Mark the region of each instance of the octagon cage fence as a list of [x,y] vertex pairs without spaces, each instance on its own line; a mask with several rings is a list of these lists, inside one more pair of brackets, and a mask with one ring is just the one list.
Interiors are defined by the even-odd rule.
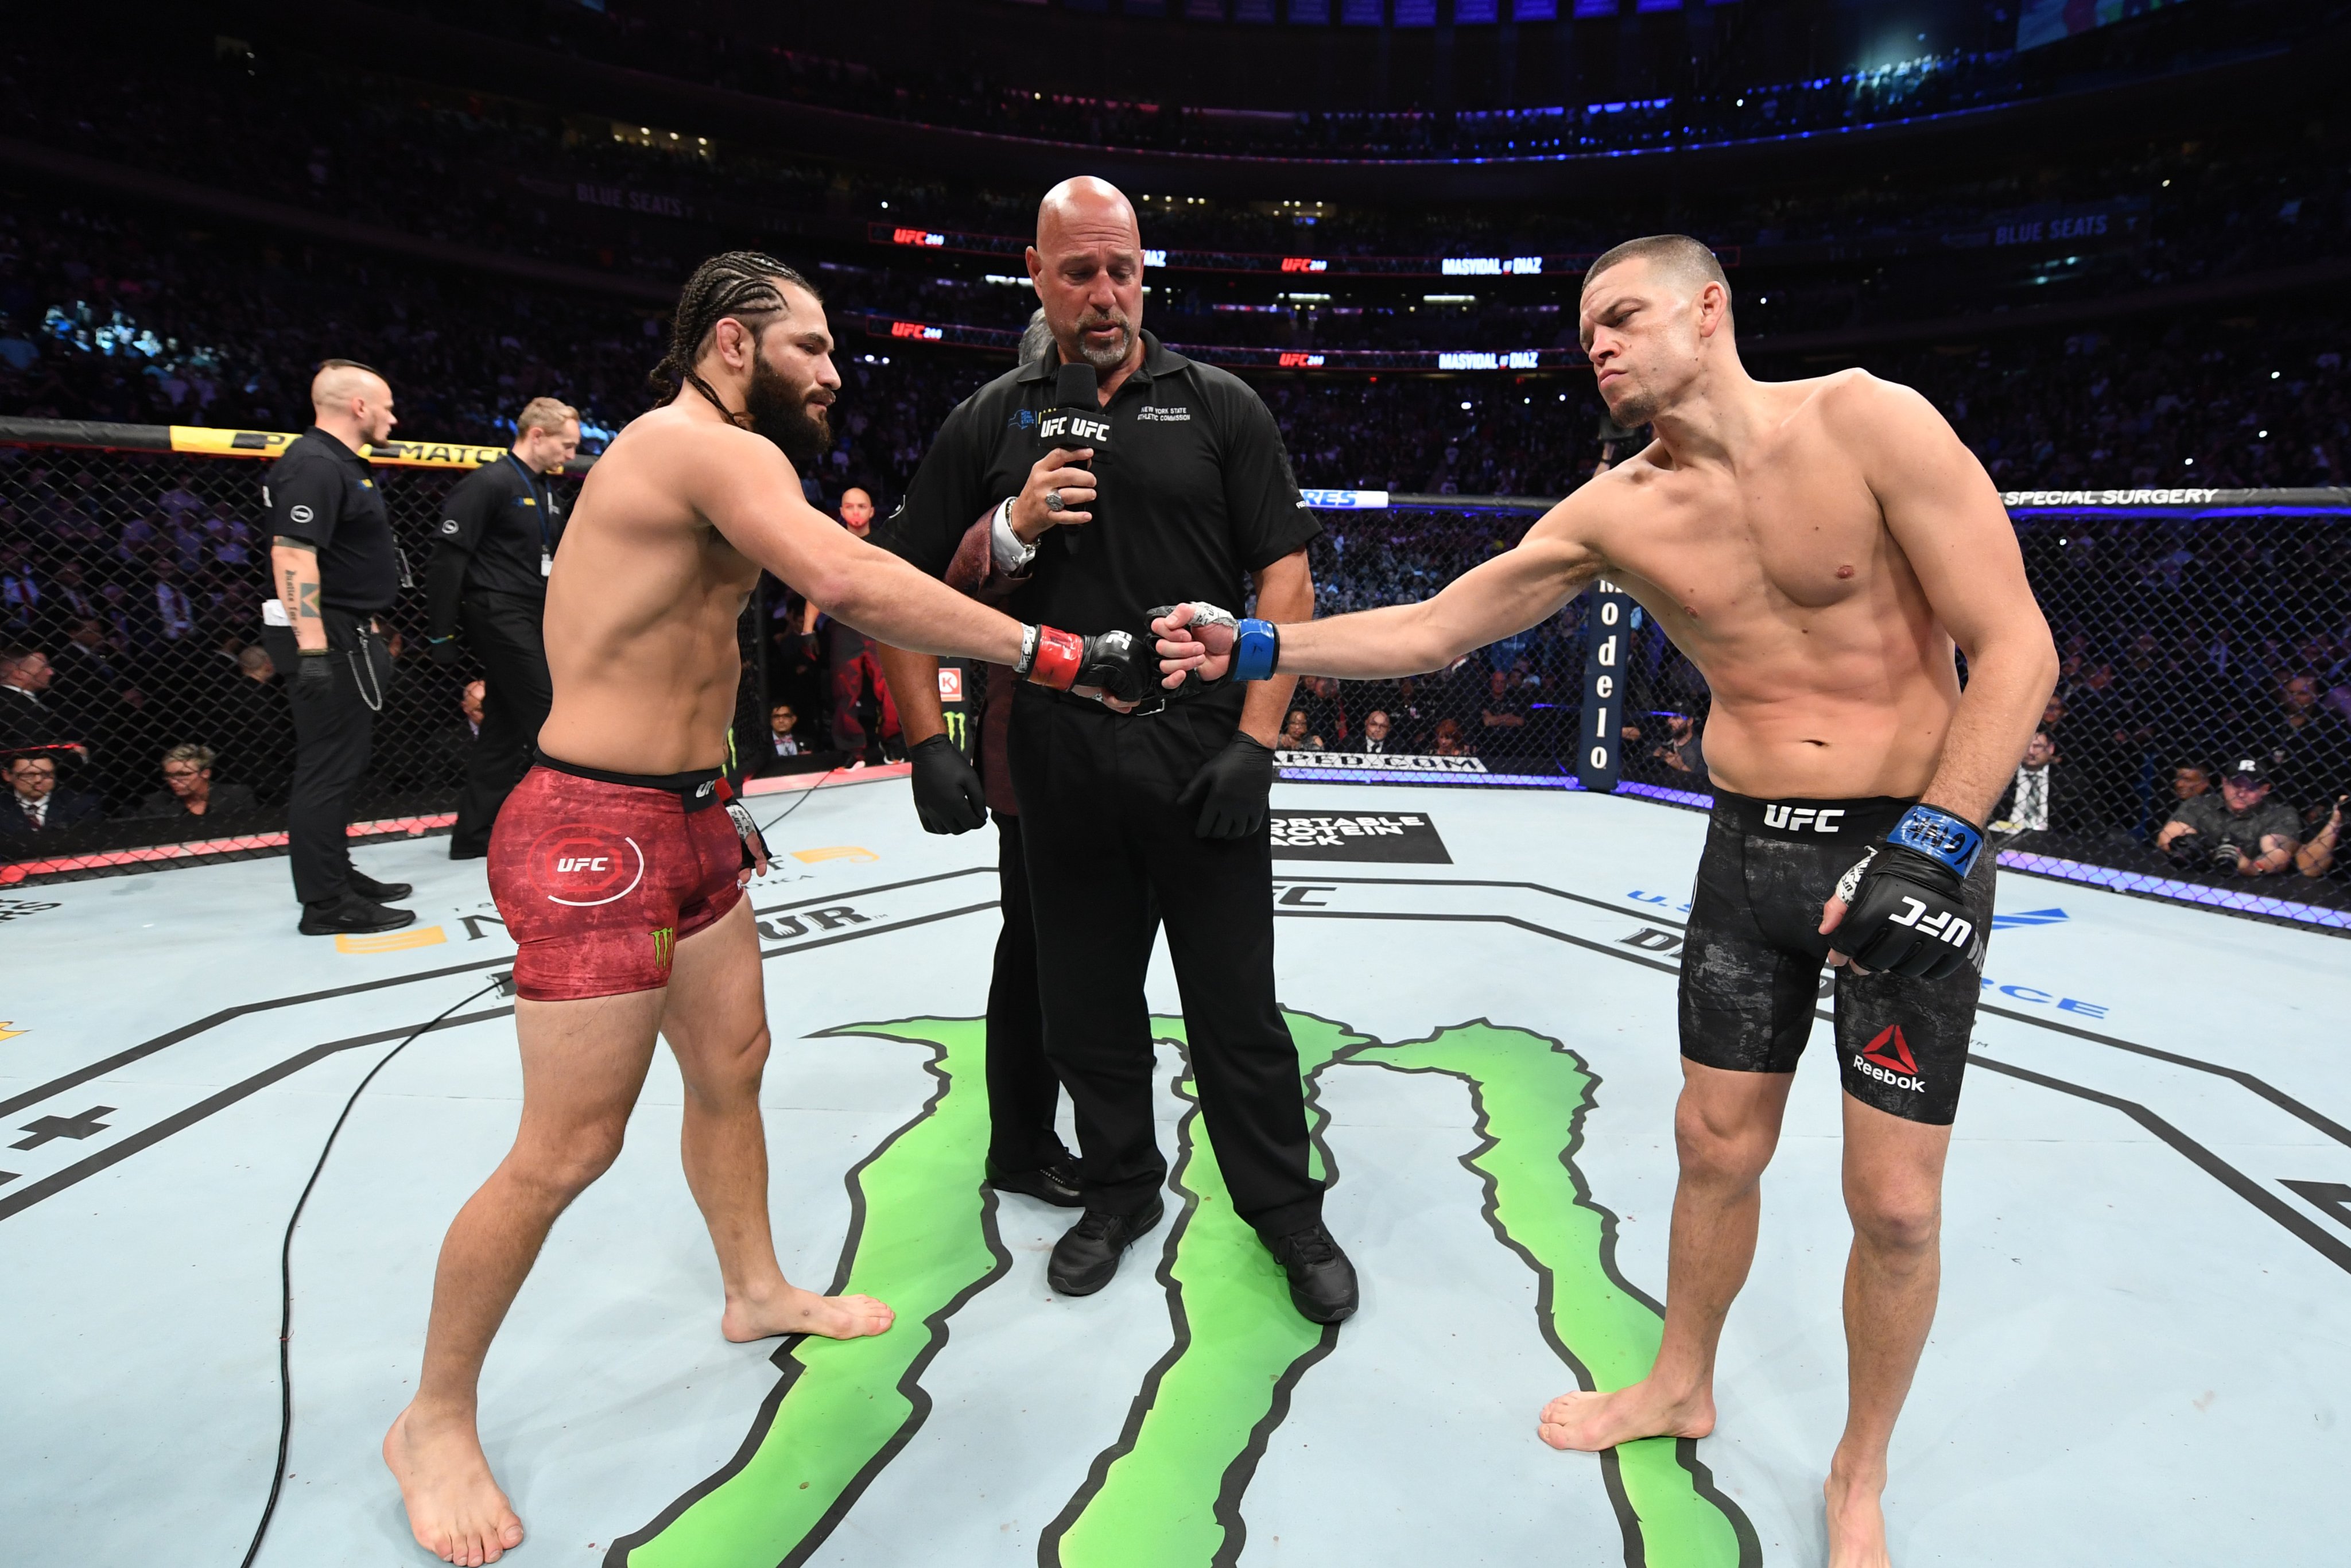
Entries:
[[[2043,720],[2056,757],[2032,802],[2047,815],[2004,799],[1993,822],[2003,867],[2337,932],[2351,930],[2351,858],[2331,852],[2342,799],[2351,792],[2351,492],[2175,490],[2026,492],[2004,497],[2062,657],[2061,684]],[[0,419],[0,644],[43,653],[53,673],[37,702],[9,707],[4,760],[47,759],[58,780],[46,822],[34,829],[12,789],[0,804],[0,883],[28,884],[282,849],[294,745],[282,681],[258,643],[268,575],[264,466],[292,437],[281,433]],[[1707,805],[1705,682],[1653,622],[1626,603],[1616,703],[1588,700],[1586,664],[1603,617],[1587,593],[1543,624],[1414,681],[1301,683],[1284,729],[1286,778],[1571,789],[1598,784],[1692,808]],[[470,744],[465,690],[479,670],[424,659],[423,579],[443,497],[460,477],[503,449],[402,442],[368,452],[417,584],[383,617],[394,661],[351,831],[357,840],[425,833],[450,823]],[[744,666],[732,741],[737,775],[829,769],[895,758],[894,715],[862,665],[828,664],[843,640],[804,637],[804,601],[763,577],[740,625]],[[1312,551],[1320,614],[1416,600],[1520,538],[1549,500],[1310,490],[1326,528]],[[2283,873],[2260,877],[2164,852],[2157,840],[2179,804],[2250,758],[2294,816],[2301,852]],[[163,754],[188,746],[210,754],[214,801],[196,815],[163,784]],[[780,757],[769,736],[778,705],[796,715],[797,750]]]

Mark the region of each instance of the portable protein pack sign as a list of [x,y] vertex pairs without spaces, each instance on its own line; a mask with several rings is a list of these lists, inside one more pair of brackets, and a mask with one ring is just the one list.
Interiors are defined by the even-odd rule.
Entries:
[[1584,724],[1578,747],[1577,770],[1582,786],[1588,790],[1613,792],[1619,783],[1621,731],[1628,634],[1635,610],[1635,602],[1604,578],[1594,583],[1585,683]]

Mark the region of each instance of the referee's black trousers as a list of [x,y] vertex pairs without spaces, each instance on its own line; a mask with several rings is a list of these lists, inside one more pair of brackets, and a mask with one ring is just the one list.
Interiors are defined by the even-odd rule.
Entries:
[[995,952],[986,1024],[986,1073],[991,1120],[988,1161],[995,1170],[1010,1176],[1061,1162],[1069,1155],[1054,1126],[1061,1084],[1044,1051],[1044,1024],[1040,995],[1037,945],[1019,815],[1000,811],[994,814],[999,835],[999,874],[1002,925]]
[[373,719],[392,678],[392,663],[383,639],[368,626],[367,619],[331,610],[326,612],[332,685],[316,692],[300,679],[300,655],[291,629],[265,625],[263,643],[283,676],[296,733],[296,758],[288,799],[289,863],[297,897],[307,904],[340,898],[350,891],[349,829],[352,800],[370,759]]
[[529,767],[536,738],[551,706],[551,684],[542,636],[543,601],[499,591],[475,591],[465,594],[460,606],[466,643],[483,667],[485,685],[484,717],[470,752],[450,843],[453,856],[486,855],[498,810]]
[[1154,1126],[1154,1054],[1144,987],[1156,914],[1164,922],[1185,1016],[1189,1060],[1207,1131],[1238,1215],[1270,1238],[1319,1219],[1322,1189],[1312,1175],[1298,1056],[1275,1000],[1270,850],[1267,838],[1200,839],[1194,810],[1177,805],[1176,795],[1232,736],[1231,714],[1188,705],[1133,717],[1024,685],[1014,702],[1009,752],[1038,936],[1046,1052],[1071,1096],[1080,1139],[1081,1183],[1089,1207],[1129,1214],[1149,1207],[1166,1176]]

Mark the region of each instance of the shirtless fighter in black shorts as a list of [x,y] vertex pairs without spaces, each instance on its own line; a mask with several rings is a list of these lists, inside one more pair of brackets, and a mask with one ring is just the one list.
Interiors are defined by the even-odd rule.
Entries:
[[[1714,702],[1705,743],[1718,794],[1684,950],[1680,1014],[1686,1083],[1676,1120],[1681,1175],[1675,1202],[1663,1345],[1648,1377],[1627,1389],[1567,1394],[1544,1410],[1540,1435],[1556,1448],[1597,1450],[1646,1436],[1704,1437],[1714,1428],[1711,1375],[1719,1330],[1754,1254],[1761,1175],[1774,1148],[1797,1058],[1810,1034],[1821,962],[1838,966],[1835,1040],[1844,1098],[1844,1194],[1855,1232],[1844,1293],[1850,1383],[1848,1416],[1824,1489],[1833,1568],[1873,1568],[1887,1562],[1881,1503],[1889,1439],[1934,1314],[1941,1182],[1991,916],[1992,861],[1979,830],[2020,758],[2053,683],[2057,660],[1994,486],[1947,424],[1917,394],[1856,371],[1781,384],[1749,378],[1733,348],[1729,290],[1719,264],[1693,239],[1663,235],[1622,246],[1595,262],[1582,293],[1582,336],[1613,418],[1626,428],[1654,424],[1652,445],[1583,487],[1538,522],[1518,548],[1471,570],[1428,601],[1279,628],[1185,606],[1156,621],[1167,669],[1252,679],[1270,671],[1375,679],[1423,673],[1543,620],[1604,572],[1646,606],[1709,680]],[[1970,675],[1961,694],[1954,643]]]

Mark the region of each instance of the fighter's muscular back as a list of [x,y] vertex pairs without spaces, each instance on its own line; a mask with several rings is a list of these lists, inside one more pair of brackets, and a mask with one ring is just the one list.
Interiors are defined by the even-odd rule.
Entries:
[[544,753],[578,765],[660,776],[722,766],[742,669],[736,625],[761,571],[695,504],[699,492],[732,470],[785,468],[784,486],[798,490],[780,455],[763,437],[705,418],[682,402],[649,413],[624,429],[588,474],[550,577],[544,625],[554,700],[538,741]]

